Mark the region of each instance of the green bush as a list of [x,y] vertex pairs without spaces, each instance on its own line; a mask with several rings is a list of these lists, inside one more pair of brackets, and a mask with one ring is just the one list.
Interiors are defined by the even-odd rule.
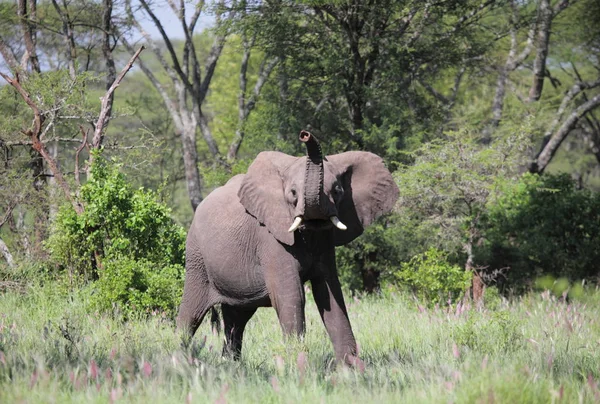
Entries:
[[109,311],[115,307],[127,314],[138,311],[147,312],[158,309],[173,313],[180,302],[183,288],[183,280],[184,268],[178,264],[161,267],[154,263],[145,259],[118,258],[107,261],[98,280],[93,285],[92,305],[100,311]]
[[487,262],[490,269],[507,268],[507,281],[509,286],[517,290],[531,286],[532,281],[544,275],[570,280],[597,279],[600,254],[600,194],[576,188],[575,184],[568,175],[542,175],[525,174],[519,181],[502,184],[499,188],[498,197],[490,202],[485,219],[485,241],[478,253],[478,262]]
[[472,274],[459,266],[452,264],[447,261],[447,254],[434,248],[431,248],[424,253],[414,256],[409,262],[401,264],[400,270],[395,273],[395,277],[399,283],[408,287],[422,300],[432,305],[440,303],[444,303],[449,300],[454,301],[461,298],[471,282]]
[[170,310],[177,303],[184,266],[185,230],[171,220],[169,208],[159,201],[156,193],[142,188],[134,190],[119,169],[119,164],[110,163],[99,154],[92,166],[90,180],[80,189],[80,199],[85,211],[78,215],[70,205],[61,208],[53,225],[51,236],[46,244],[53,263],[60,269],[67,270],[72,277],[80,276],[87,280],[97,280],[98,295],[95,299],[97,307],[109,308],[113,301],[126,306],[146,309],[151,308]]

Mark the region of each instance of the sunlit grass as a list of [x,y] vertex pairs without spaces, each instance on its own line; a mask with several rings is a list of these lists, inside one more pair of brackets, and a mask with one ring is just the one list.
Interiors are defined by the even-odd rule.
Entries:
[[0,295],[0,402],[188,402],[441,402],[600,402],[600,314],[598,292],[581,301],[565,302],[546,294],[535,294],[511,303],[503,302],[494,310],[477,310],[467,305],[441,309],[427,309],[406,296],[394,294],[377,298],[349,299],[349,310],[362,357],[368,365],[364,374],[334,366],[332,347],[310,296],[307,303],[307,334],[303,341],[284,341],[273,309],[259,310],[246,329],[242,362],[221,358],[222,336],[213,333],[207,320],[200,328],[191,347],[183,350],[171,320],[158,314],[146,319],[124,321],[121,317],[86,313],[87,302],[84,293],[65,295],[51,286],[29,288],[25,294],[10,292]]

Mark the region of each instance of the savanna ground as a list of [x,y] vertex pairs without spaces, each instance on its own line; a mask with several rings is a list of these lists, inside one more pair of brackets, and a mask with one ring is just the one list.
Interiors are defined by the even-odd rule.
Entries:
[[86,315],[87,293],[67,292],[53,282],[45,286],[35,285],[19,291],[6,291],[0,295],[0,402],[252,402],[428,402],[503,402],[507,403],[600,402],[600,291],[596,290],[575,301],[566,301],[547,292],[530,294],[509,302],[498,298],[488,301],[487,308],[478,309],[462,304],[444,309],[423,307],[407,295],[386,292],[380,297],[350,298],[348,302],[351,320],[367,367],[363,374],[334,366],[332,348],[309,292],[307,298],[307,332],[304,341],[284,341],[273,309],[260,309],[247,327],[242,361],[236,362],[221,357],[222,335],[213,334],[207,319],[197,332],[193,346],[183,350],[170,318],[158,313],[147,319],[126,320],[118,313],[109,315]]

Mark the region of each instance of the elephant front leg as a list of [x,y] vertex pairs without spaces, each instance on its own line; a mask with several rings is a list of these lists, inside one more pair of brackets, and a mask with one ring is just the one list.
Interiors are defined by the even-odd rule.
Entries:
[[358,357],[357,346],[352,330],[345,305],[339,280],[334,268],[327,268],[322,277],[315,279],[311,281],[314,298],[320,314],[329,335],[332,341],[337,361],[356,368],[362,372],[365,366],[363,361]]
[[305,316],[304,312],[305,304],[305,296],[303,286],[297,269],[291,265],[277,268],[274,268],[266,278],[267,287],[272,306],[275,308],[282,330],[285,336],[293,335],[301,338],[305,332]]

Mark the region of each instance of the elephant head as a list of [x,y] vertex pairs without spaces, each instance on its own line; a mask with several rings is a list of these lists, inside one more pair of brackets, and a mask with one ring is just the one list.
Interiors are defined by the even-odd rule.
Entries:
[[336,245],[346,244],[360,235],[366,226],[370,224],[379,216],[390,211],[398,198],[399,191],[390,173],[385,167],[381,158],[369,152],[354,151],[323,157],[320,145],[315,137],[307,131],[301,131],[300,139],[307,147],[307,157],[294,157],[278,152],[261,152],[250,166],[237,194],[244,208],[263,225],[281,242],[288,245],[294,245],[294,231],[318,231],[333,230]]

